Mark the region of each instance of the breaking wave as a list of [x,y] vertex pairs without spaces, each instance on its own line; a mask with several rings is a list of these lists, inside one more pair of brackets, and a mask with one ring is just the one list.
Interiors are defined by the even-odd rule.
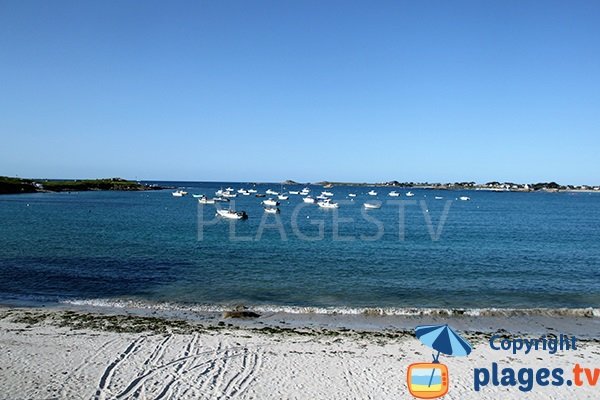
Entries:
[[[383,308],[369,307],[313,307],[266,305],[249,305],[242,307],[260,313],[314,314],[323,315],[352,315],[375,316],[406,316],[487,317],[535,316],[556,317],[584,317],[589,318],[600,317],[600,308],[463,308],[442,308],[388,307]],[[178,311],[204,313],[219,313],[241,307],[240,305],[216,305],[188,304],[165,302],[153,302],[130,300],[106,299],[70,299],[60,301],[60,303],[78,306],[125,309],[136,309],[162,311]]]

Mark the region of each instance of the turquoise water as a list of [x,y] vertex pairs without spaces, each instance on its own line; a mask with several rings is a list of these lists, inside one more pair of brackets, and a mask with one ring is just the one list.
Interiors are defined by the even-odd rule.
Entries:
[[[367,196],[368,188],[337,187],[330,189],[341,203],[339,210],[323,210],[314,205],[302,205],[301,196],[292,196],[280,206],[281,214],[265,216],[260,201],[253,196],[237,196],[234,208],[248,212],[249,220],[229,222],[220,220],[204,227],[199,241],[199,214],[207,224],[214,220],[215,206],[199,207],[191,193],[213,194],[219,187],[248,188],[249,184],[219,183],[170,183],[187,188],[190,195],[177,199],[168,191],[144,192],[94,192],[9,195],[0,196],[0,299],[73,300],[102,300],[213,306],[240,304],[269,307],[320,307],[339,310],[364,307],[409,308],[520,308],[597,307],[600,301],[600,193],[512,193],[412,190],[416,196],[395,198],[385,195],[393,189],[376,188],[378,197]],[[365,212],[383,225],[380,239],[362,240],[361,235],[372,238],[378,231],[377,223],[364,217],[362,202],[378,199],[385,201],[381,209]],[[432,233],[436,233],[445,207],[449,207],[439,237],[433,240],[427,221],[430,217]],[[391,200],[414,201],[404,206],[404,224],[401,228],[400,205],[386,203]],[[297,230],[313,240],[305,240],[293,230],[292,215],[295,209]],[[280,189],[279,185],[257,185],[258,192]],[[264,230],[261,238],[256,237],[262,220]],[[471,201],[456,200],[461,195],[471,196]],[[351,202],[347,195],[352,191],[358,196]],[[314,186],[311,194],[319,194],[322,188]],[[235,227],[235,239],[231,237],[231,227]],[[279,217],[283,227],[274,226]],[[319,224],[325,227],[319,237]]]

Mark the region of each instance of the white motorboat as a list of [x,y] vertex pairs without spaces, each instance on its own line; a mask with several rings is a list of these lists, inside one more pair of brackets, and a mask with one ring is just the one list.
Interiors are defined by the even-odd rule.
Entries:
[[229,202],[231,201],[227,198],[223,197],[216,197],[212,199],[216,202]]
[[215,194],[215,195],[220,197],[220,195],[221,197],[224,191],[221,189],[220,189],[216,191]]
[[322,194],[316,197],[318,201],[319,200],[325,200],[329,199],[329,197]]
[[170,193],[175,197],[182,197],[186,195],[187,193],[187,192],[180,190],[175,190],[177,191]]
[[248,217],[245,211],[238,212],[231,210],[217,210],[217,215],[223,217],[223,218],[239,220],[248,218]]
[[264,210],[267,214],[268,213],[276,214],[280,212],[279,208],[275,207],[265,207]]
[[197,198],[199,198],[206,197],[202,194],[192,194],[192,197]]
[[305,188],[304,187],[300,193],[300,195],[305,196],[306,196],[310,193],[310,189],[306,187]]
[[326,191],[324,191],[320,194],[327,197],[332,197],[334,194],[332,192]]
[[278,194],[278,199],[281,200],[288,200],[289,198],[289,196],[285,194],[280,194],[279,196]]
[[279,205],[280,203],[277,201],[271,198],[264,200],[262,203],[267,206],[275,207]]
[[247,192],[250,193],[257,193],[257,190],[255,189],[248,189]]
[[275,191],[271,189],[267,189],[265,193],[271,195],[278,195],[278,192]]
[[314,204],[316,202],[315,199],[309,196],[303,198],[303,202],[306,203]]
[[293,195],[297,195],[301,193],[298,191],[289,191],[289,194]]
[[368,195],[372,196],[376,196],[377,194],[378,193],[374,190],[370,190],[368,193]]
[[464,201],[470,201],[471,199],[470,197],[466,196],[463,196],[459,197],[459,200]]
[[230,191],[224,191],[226,192],[222,193],[222,196],[228,198],[233,198],[237,197],[237,194]]
[[435,196],[436,201],[437,200],[440,200],[444,198],[441,196]]
[[215,204],[216,199],[212,198],[213,199],[210,199],[206,197],[201,197],[203,198],[199,198],[198,201],[201,204]]
[[395,191],[391,191],[388,195],[391,197],[399,197],[400,195],[401,194]]
[[339,206],[339,204],[332,201],[328,198],[329,199],[322,200],[317,203],[319,207],[324,208],[332,209],[334,208],[338,208]]
[[363,205],[365,209],[377,209],[381,208],[381,203],[371,203],[367,202],[363,204]]
[[355,197],[358,196],[354,193],[349,193],[348,196],[351,197]]
[[234,191],[234,189],[230,187],[228,187],[224,190],[230,192]]
[[236,191],[240,194],[244,194],[242,193],[246,192],[246,189],[242,188],[241,188]]
[[406,196],[409,197],[413,197],[415,194],[410,191],[406,193]]
[[247,196],[251,195],[252,194],[248,191],[244,191],[242,194],[242,195]]

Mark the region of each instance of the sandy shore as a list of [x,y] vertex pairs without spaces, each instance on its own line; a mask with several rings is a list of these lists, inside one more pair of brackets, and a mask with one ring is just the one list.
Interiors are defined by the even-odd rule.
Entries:
[[[93,314],[80,311],[13,308],[0,308],[0,399],[197,399],[201,398],[276,399],[411,399],[405,383],[408,364],[431,361],[431,351],[415,339],[410,329],[384,329],[370,330],[300,326],[270,316],[272,323],[260,324],[260,318],[253,321],[216,318],[211,322],[136,316]],[[566,378],[576,363],[589,368],[600,367],[600,345],[595,339],[580,340],[576,351],[560,352],[553,355],[542,351],[534,351],[526,355],[492,350],[489,345],[490,332],[461,330],[475,348],[467,358],[441,357],[450,370],[450,389],[445,399],[489,399],[526,398],[530,399],[597,398],[598,390],[586,385],[581,387],[536,386],[525,396],[517,387],[485,386],[478,392],[474,392],[474,368],[489,367],[494,363],[515,368],[564,368]],[[588,330],[597,325],[596,318],[581,318],[557,323]],[[454,325],[468,325],[466,321],[454,319]],[[544,324],[532,323],[535,331]],[[494,322],[479,322],[485,326]],[[489,329],[502,329],[501,325]]]

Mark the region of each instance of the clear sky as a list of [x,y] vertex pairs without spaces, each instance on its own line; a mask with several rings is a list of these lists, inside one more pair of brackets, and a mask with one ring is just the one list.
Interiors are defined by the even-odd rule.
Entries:
[[121,176],[142,179],[264,181],[295,180],[379,181],[395,179],[403,181],[508,180],[521,182],[600,183],[600,1],[329,1],[317,0],[279,1],[56,1],[0,0],[0,175],[60,178]]

